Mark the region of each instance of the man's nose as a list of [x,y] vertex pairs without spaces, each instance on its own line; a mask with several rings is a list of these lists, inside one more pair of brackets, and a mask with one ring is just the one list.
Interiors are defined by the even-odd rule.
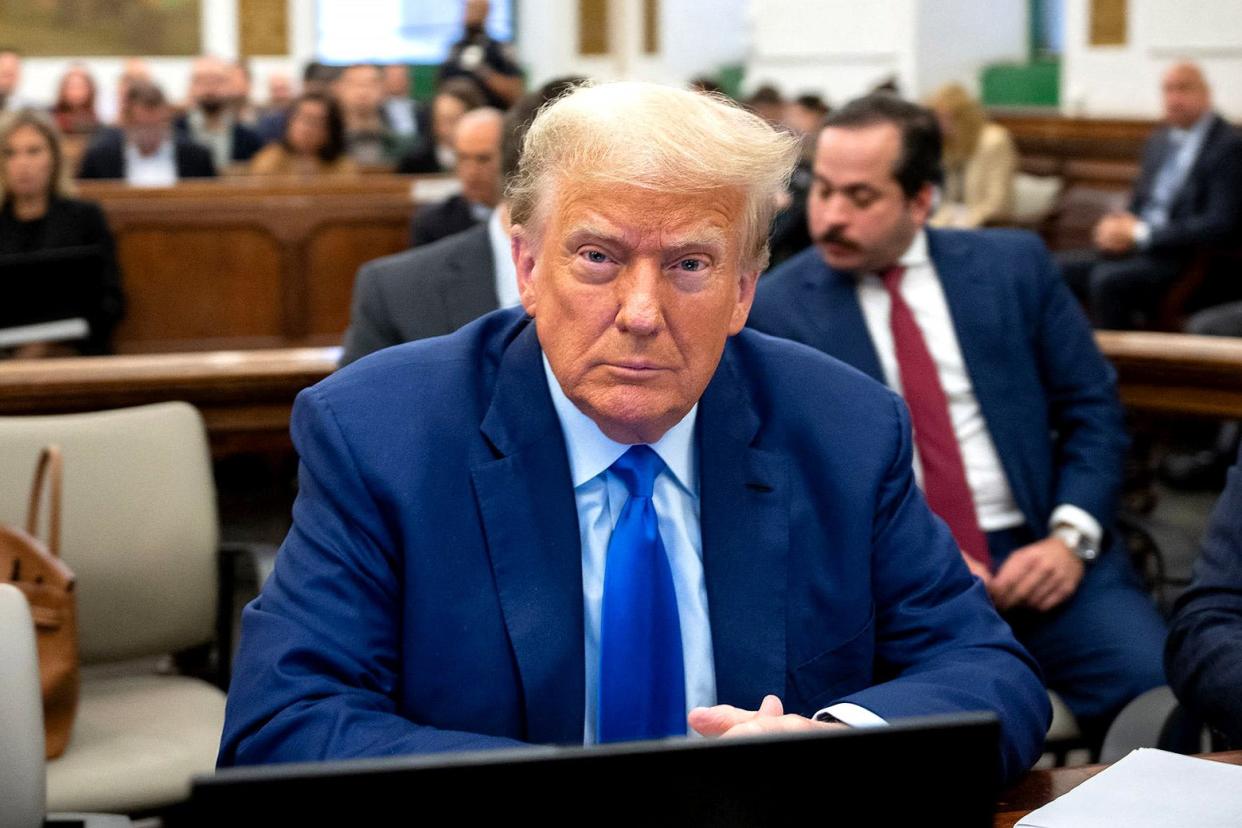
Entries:
[[619,308],[615,323],[622,331],[645,336],[658,332],[661,324],[661,311],[658,291],[661,275],[660,263],[638,259],[627,268],[627,273],[616,282],[619,295]]

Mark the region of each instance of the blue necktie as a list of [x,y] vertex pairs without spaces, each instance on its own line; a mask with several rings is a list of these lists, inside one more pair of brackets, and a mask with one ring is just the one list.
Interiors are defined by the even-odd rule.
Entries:
[[623,482],[629,494],[608,544],[601,614],[599,692],[597,738],[600,743],[654,738],[686,734],[686,719],[683,654],[676,598],[670,565],[660,536],[653,498],[653,483],[664,463],[649,446],[635,445],[613,463],[611,469]]

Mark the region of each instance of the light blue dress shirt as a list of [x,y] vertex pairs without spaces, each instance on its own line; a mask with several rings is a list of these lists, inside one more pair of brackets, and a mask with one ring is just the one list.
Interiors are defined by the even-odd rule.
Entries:
[[[666,465],[656,478],[652,492],[661,536],[668,555],[676,594],[683,649],[687,709],[716,704],[715,672],[702,559],[699,513],[700,507],[697,461],[694,440],[697,405],[651,447]],[[628,496],[624,483],[608,468],[631,446],[611,440],[567,398],[544,356],[544,367],[553,403],[564,434],[577,508],[582,554],[586,683],[584,744],[595,744],[598,703],[600,620],[608,542]]]
[[1170,146],[1153,183],[1150,199],[1142,213],[1142,219],[1152,229],[1159,229],[1168,223],[1169,211],[1189,172],[1196,160],[1212,120],[1212,112],[1207,112],[1188,129],[1172,128],[1169,133]]

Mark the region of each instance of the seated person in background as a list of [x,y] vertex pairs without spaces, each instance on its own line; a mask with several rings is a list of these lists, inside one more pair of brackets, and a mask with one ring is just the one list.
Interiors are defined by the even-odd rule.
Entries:
[[438,204],[419,208],[411,222],[411,247],[417,247],[459,232],[487,219],[500,199],[500,162],[503,115],[499,110],[484,107],[469,112],[458,121],[453,139],[457,178],[462,188],[462,192]]
[[1228,474],[1226,486],[1213,512],[1193,574],[1191,585],[1179,598],[1175,605],[1165,655],[1165,660],[1169,681],[1179,700],[1225,737],[1225,749],[1242,748],[1242,457],[1241,453]]
[[[292,79],[286,73],[277,71],[269,74],[267,79],[268,93],[267,103],[259,109],[255,126],[255,130],[266,144],[279,140],[284,134],[289,108],[295,96]],[[330,97],[330,89],[317,90]],[[316,91],[308,87],[305,92]]]
[[141,58],[126,58],[117,80],[115,100],[110,101],[106,100],[100,101],[100,115],[103,124],[115,126],[119,125],[121,120],[125,102],[130,86],[136,82],[155,83],[148,64]]
[[1016,147],[1007,129],[987,120],[983,107],[959,84],[949,84],[937,91],[929,103],[939,122],[944,142],[943,159],[944,181],[940,194],[940,201],[928,224],[934,227],[976,228],[1009,217],[1012,208],[1014,179],[1018,164]]
[[747,108],[762,118],[774,127],[780,128],[784,126],[787,105],[783,96],[775,86],[768,84],[760,85],[744,102]]
[[134,186],[172,186],[178,179],[216,176],[216,170],[210,151],[173,132],[172,113],[161,89],[156,85],[140,80],[129,83],[122,113],[122,128],[102,130],[87,150],[82,160],[78,175],[82,179],[124,179]]
[[437,76],[437,85],[451,78],[459,78],[476,87],[485,97],[485,104],[504,111],[522,95],[523,83],[522,73],[512,46],[495,40],[487,33],[485,26],[490,9],[489,0],[465,0],[464,35],[451,49]]
[[234,109],[231,95],[230,64],[211,55],[195,59],[191,77],[188,112],[176,120],[175,129],[189,139],[210,150],[215,168],[222,171],[234,163],[247,162],[263,146],[262,140],[254,130],[239,121]]
[[1113,370],[1100,354],[1088,324],[1040,240],[1029,232],[924,229],[940,174],[941,141],[933,113],[884,92],[859,99],[830,114],[818,140],[808,207],[813,247],[762,277],[749,324],[763,332],[799,341],[844,361],[900,392],[911,409],[920,482],[933,510],[948,523],[966,562],[1043,670],[1049,686],[1062,696],[1088,738],[1100,740],[1112,719],[1130,699],[1163,683],[1161,653],[1166,629],[1151,598],[1142,592],[1123,543],[1113,529],[1127,440]]
[[357,172],[357,167],[345,153],[344,123],[339,107],[333,98],[323,93],[311,92],[298,97],[291,106],[284,136],[278,142],[270,144],[255,155],[250,164],[249,173],[256,174],[348,174]]
[[914,486],[908,416],[895,394],[821,353],[742,330],[766,255],[766,228],[797,152],[796,141],[736,106],[686,90],[624,82],[576,90],[540,111],[525,137],[518,174],[511,187],[513,254],[523,308],[497,311],[447,337],[406,344],[371,355],[299,395],[290,427],[302,461],[294,524],[259,598],[245,609],[219,758],[220,766],[509,747],[524,743],[589,744],[700,733],[708,737],[869,725],[925,714],[994,710],[1001,724],[996,757],[1001,778],[1013,779],[1036,760],[1051,714],[1030,656],[1015,640]]
[[21,79],[22,62],[21,55],[15,48],[5,45],[0,45],[0,112],[14,112],[34,105],[18,97],[17,92]]
[[395,163],[405,148],[405,142],[391,130],[382,110],[383,96],[382,72],[378,66],[371,64],[356,64],[346,68],[334,84],[333,91],[341,107],[345,121],[347,154],[360,166],[378,166]]
[[252,91],[252,73],[246,61],[236,60],[226,63],[227,73],[226,96],[227,106],[238,122],[253,129],[257,122],[259,111],[251,99]]
[[56,125],[62,135],[90,135],[100,127],[100,120],[96,111],[96,86],[92,76],[83,64],[72,64],[63,76],[59,84],[56,101],[53,106],[51,112]]
[[429,131],[429,115],[421,104],[410,97],[409,82],[409,68],[403,64],[390,64],[383,68],[384,95],[383,108],[384,117],[392,132],[407,141],[412,141]]
[[782,207],[774,220],[769,240],[771,250],[770,265],[775,266],[807,248],[812,243],[807,229],[806,208],[807,193],[811,183],[811,162],[814,152],[814,143],[823,119],[829,113],[829,107],[819,95],[803,94],[787,105],[783,121],[787,129],[801,140],[802,146],[798,162],[791,176],[787,197],[782,200]]
[[[100,354],[109,352],[112,330],[123,315],[124,299],[113,237],[101,211],[96,203],[69,198],[66,194],[66,171],[58,134],[45,116],[32,110],[24,110],[4,117],[0,125],[0,257],[54,249],[90,246],[96,247],[103,257],[100,279],[90,303],[94,310],[88,314],[89,335],[87,339],[74,342],[73,347],[83,354]],[[54,350],[43,342],[19,347],[17,355],[27,357],[44,355]],[[0,278],[5,274],[0,263]]]
[[396,172],[403,174],[427,174],[451,171],[455,165],[452,141],[457,122],[466,113],[486,105],[486,100],[473,84],[461,78],[447,80],[438,87],[431,106],[431,127],[428,133],[420,136],[414,146],[402,156],[397,165]]
[[1178,63],[1165,72],[1162,88],[1166,125],[1148,140],[1128,211],[1109,214],[1094,229],[1095,251],[1076,251],[1059,257],[1064,276],[1077,296],[1087,306],[1097,328],[1131,329],[1147,322],[1171,285],[1198,248],[1235,241],[1242,219],[1242,139],[1231,125],[1212,111],[1210,89],[1200,69],[1192,63]]

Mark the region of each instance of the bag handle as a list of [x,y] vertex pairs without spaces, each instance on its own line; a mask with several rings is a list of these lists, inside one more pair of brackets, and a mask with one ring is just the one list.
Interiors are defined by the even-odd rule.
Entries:
[[27,533],[33,537],[37,537],[37,527],[45,478],[48,478],[49,500],[49,520],[47,546],[53,556],[59,557],[61,503],[62,473],[63,460],[60,446],[51,443],[42,449],[38,460],[27,513]]

